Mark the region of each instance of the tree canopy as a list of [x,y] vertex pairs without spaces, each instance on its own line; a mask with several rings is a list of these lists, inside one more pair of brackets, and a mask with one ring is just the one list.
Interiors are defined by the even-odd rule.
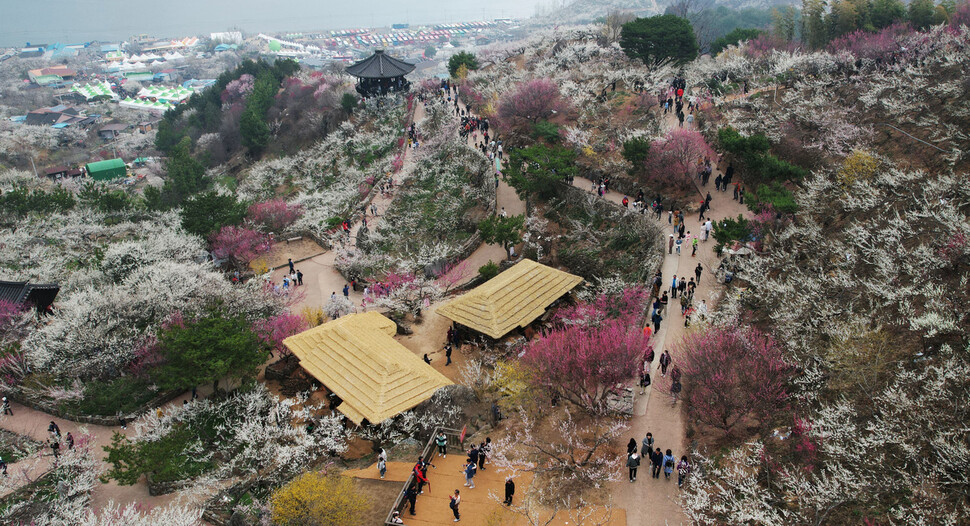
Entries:
[[539,144],[525,148],[513,150],[509,156],[505,171],[509,184],[514,187],[519,195],[524,197],[529,194],[535,194],[544,198],[549,198],[557,195],[557,186],[567,179],[576,175],[577,169],[575,162],[576,154],[574,150],[558,146],[551,147]]
[[713,41],[710,46],[710,55],[715,56],[730,45],[735,45],[739,42],[751,40],[756,38],[765,32],[759,29],[743,28],[737,28],[729,33]]
[[255,375],[259,366],[270,356],[265,343],[244,318],[230,315],[216,309],[211,309],[199,318],[172,323],[158,333],[159,350],[166,360],[159,372],[159,383],[166,389],[183,389],[212,382],[217,385],[219,380],[225,378],[247,378]]
[[313,472],[309,472],[301,475],[282,487],[274,491],[270,500],[273,522],[282,526],[351,526],[363,523],[363,515],[368,507],[368,501],[357,489],[352,478]]
[[192,195],[209,187],[211,180],[205,177],[205,165],[191,155],[191,139],[185,135],[171,150],[166,164],[167,174],[167,179],[160,190],[154,187],[146,188],[145,195],[146,205],[151,209],[169,209],[178,205]]
[[620,45],[628,57],[641,59],[645,64],[655,66],[670,61],[676,64],[682,64],[690,61],[697,57],[698,45],[692,26],[686,19],[671,15],[660,15],[652,17],[637,19],[624,25],[621,32]]
[[222,195],[215,192],[206,192],[195,196],[185,202],[181,208],[182,224],[183,228],[188,232],[207,239],[213,234],[225,226],[238,224],[242,222],[247,213],[247,204],[238,202],[233,194]]
[[452,56],[448,62],[448,68],[449,72],[452,77],[457,77],[459,68],[464,65],[469,70],[476,70],[480,67],[477,58],[474,54],[463,51]]
[[522,241],[522,231],[524,224],[524,215],[517,215],[508,217],[494,216],[480,222],[478,226],[482,239],[486,243],[494,243],[501,244],[507,253],[511,247]]

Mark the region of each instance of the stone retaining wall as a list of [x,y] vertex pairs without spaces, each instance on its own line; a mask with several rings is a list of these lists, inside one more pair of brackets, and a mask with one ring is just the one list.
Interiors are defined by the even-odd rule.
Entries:
[[14,401],[32,409],[46,413],[56,417],[71,421],[111,427],[119,425],[119,417],[123,417],[126,421],[130,421],[150,410],[160,406],[182,395],[185,391],[170,391],[160,393],[135,412],[124,415],[112,416],[99,416],[70,413],[46,402],[34,400],[23,397],[21,393],[11,393],[7,395]]

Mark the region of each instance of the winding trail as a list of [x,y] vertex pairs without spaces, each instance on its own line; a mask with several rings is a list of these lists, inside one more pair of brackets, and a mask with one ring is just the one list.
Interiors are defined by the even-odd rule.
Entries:
[[[618,451],[624,451],[629,438],[635,438],[640,445],[647,432],[652,433],[656,446],[665,451],[670,448],[678,460],[683,455],[689,455],[683,414],[679,404],[672,404],[670,396],[654,389],[660,379],[659,358],[663,350],[669,350],[672,356],[671,369],[678,364],[679,354],[677,345],[686,333],[684,318],[679,312],[679,295],[677,299],[671,298],[660,329],[651,339],[657,357],[651,365],[652,385],[646,390],[646,394],[637,398],[627,434],[619,438],[613,446]],[[609,486],[615,506],[626,509],[627,525],[667,525],[688,523],[680,504],[680,492],[676,483],[676,470],[669,480],[651,478],[649,460],[641,464],[636,483],[631,483],[625,478]],[[714,253],[715,240],[699,241],[696,257],[691,257],[691,248],[685,244],[681,254],[667,254],[667,238],[673,232],[665,210],[659,221],[647,211],[647,217],[659,224],[663,233],[665,257],[661,269],[663,276],[661,291],[669,290],[673,275],[694,277],[694,269],[699,262],[703,265],[702,275],[694,296],[696,302],[707,300],[709,312],[713,311],[724,287],[716,281],[714,274],[720,260]],[[733,191],[716,192],[712,182],[701,189],[712,194],[711,208],[704,216],[715,222],[741,214],[751,216],[746,207],[733,199]],[[685,213],[686,230],[699,235],[702,223],[697,212]],[[592,181],[576,176],[573,185],[591,193]],[[604,198],[622,207],[623,194],[610,190]],[[663,122],[668,130],[678,126],[677,119],[669,113]],[[723,170],[719,164],[711,177],[711,181]],[[626,464],[621,457],[617,463]]]

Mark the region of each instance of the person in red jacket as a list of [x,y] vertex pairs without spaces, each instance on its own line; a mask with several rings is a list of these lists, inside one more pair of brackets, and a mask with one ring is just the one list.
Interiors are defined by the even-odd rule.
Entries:
[[430,484],[426,476],[427,464],[420,456],[417,462],[413,469],[414,476],[417,481],[417,488],[418,494],[423,494],[423,486],[426,484]]

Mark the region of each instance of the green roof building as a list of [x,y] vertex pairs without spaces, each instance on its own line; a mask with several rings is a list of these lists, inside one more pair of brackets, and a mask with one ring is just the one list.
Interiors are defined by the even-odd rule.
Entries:
[[86,164],[86,169],[89,176],[94,179],[100,181],[110,181],[127,176],[127,169],[123,160],[118,158]]
[[60,76],[55,74],[50,74],[46,75],[41,75],[33,78],[34,82],[40,86],[44,86],[62,81],[64,79]]

